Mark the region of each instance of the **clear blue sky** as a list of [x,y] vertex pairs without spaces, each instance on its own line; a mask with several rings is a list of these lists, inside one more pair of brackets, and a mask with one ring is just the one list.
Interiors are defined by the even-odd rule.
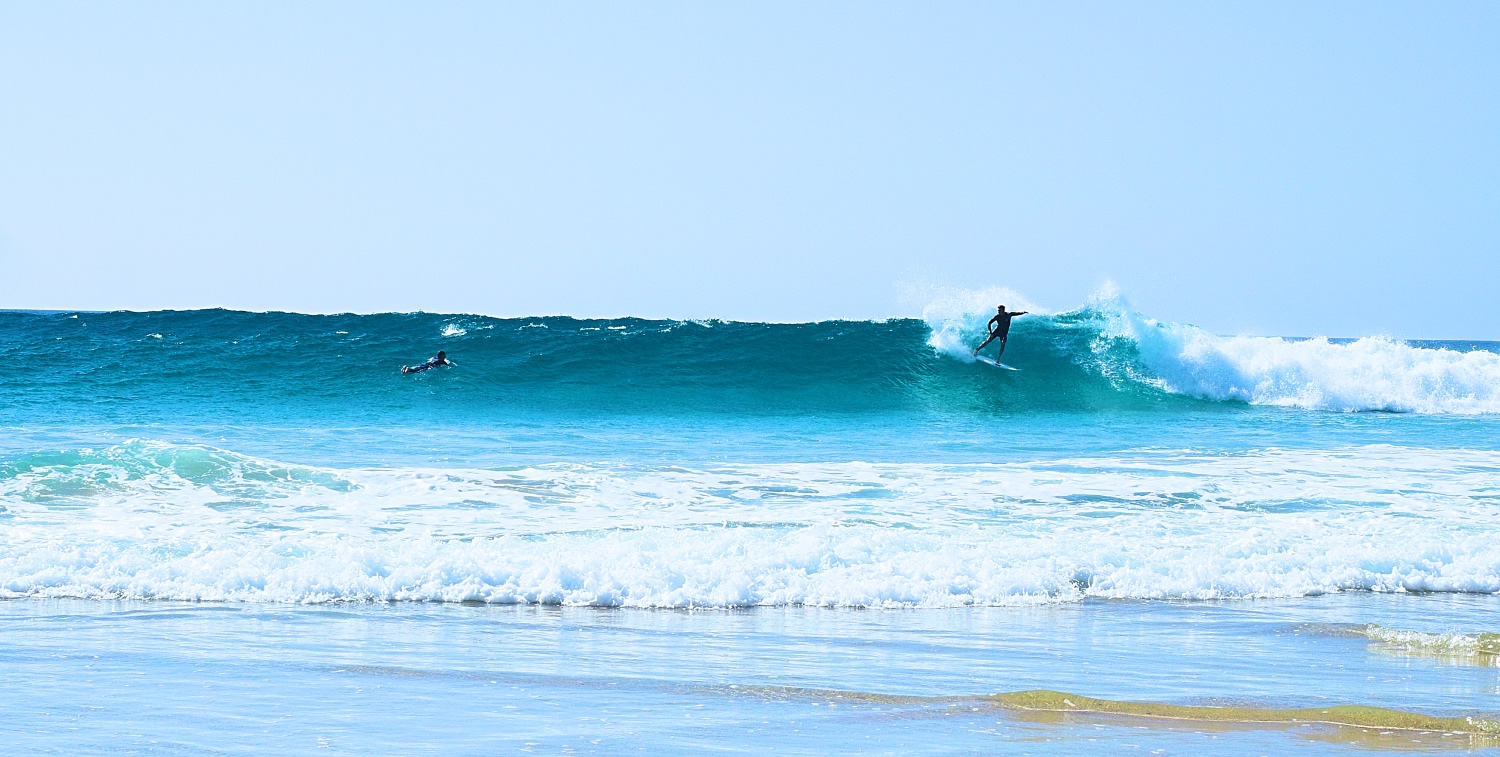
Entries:
[[902,282],[1009,287],[1054,310],[1074,306],[1109,279],[1145,314],[1236,334],[1500,338],[1500,3],[808,3],[558,4],[188,3],[9,3],[0,8],[0,308],[76,309],[224,307],[318,312],[408,310],[795,320],[913,314],[922,304],[899,300]]

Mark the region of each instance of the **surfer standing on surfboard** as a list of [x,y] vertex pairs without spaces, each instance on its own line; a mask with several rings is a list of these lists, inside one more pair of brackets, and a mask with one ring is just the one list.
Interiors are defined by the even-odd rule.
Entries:
[[974,350],[974,355],[978,356],[979,351],[997,338],[1001,344],[996,359],[997,363],[1003,354],[1008,336],[1012,318],[1027,314],[1027,311],[1007,312],[1003,304],[998,306],[996,315],[991,318],[987,324],[989,335],[987,339]]
[[447,359],[445,351],[439,351],[435,357],[431,358],[423,364],[416,366],[404,366],[400,369],[403,374],[418,373],[440,366],[450,366],[455,365]]

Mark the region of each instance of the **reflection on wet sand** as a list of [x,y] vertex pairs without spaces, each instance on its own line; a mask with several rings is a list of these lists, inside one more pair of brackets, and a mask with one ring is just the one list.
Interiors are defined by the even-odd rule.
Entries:
[[1421,713],[1359,705],[1300,708],[1280,708],[1249,706],[1196,706],[1101,699],[1052,690],[1030,690],[987,695],[922,697],[788,687],[730,687],[717,689],[719,693],[782,700],[816,700],[828,706],[889,706],[891,718],[934,717],[969,714],[986,707],[1000,707],[1024,722],[1060,726],[1082,722],[1115,722],[1122,725],[1202,732],[1226,732],[1270,728],[1287,731],[1312,740],[1380,749],[1417,750],[1500,746],[1500,720],[1471,717],[1441,717]]

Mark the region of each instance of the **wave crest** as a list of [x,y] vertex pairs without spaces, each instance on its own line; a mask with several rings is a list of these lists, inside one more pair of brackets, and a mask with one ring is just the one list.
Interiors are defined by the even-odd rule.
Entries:
[[1159,323],[1125,312],[1109,321],[1135,342],[1142,363],[1165,390],[1209,399],[1337,411],[1385,411],[1439,414],[1483,414],[1500,412],[1500,355],[1480,350],[1461,352],[1453,349],[1420,347],[1378,336],[1337,343],[1322,337],[1300,340],[1271,337],[1220,337],[1188,325]]
[[[1079,309],[1052,315],[1029,316],[1015,321],[1009,361],[1027,369],[1027,353],[1034,364],[1047,351],[1126,391],[1132,386],[1209,400],[1332,411],[1378,411],[1432,414],[1500,414],[1500,354],[1480,349],[1462,351],[1447,347],[1419,346],[1382,336],[1345,340],[1215,335],[1192,325],[1158,321],[1133,311],[1126,300],[1107,288]],[[923,314],[931,334],[927,344],[941,355],[971,362],[970,352],[983,338],[992,303],[993,292],[941,300]],[[1057,370],[1038,380],[1058,380]]]

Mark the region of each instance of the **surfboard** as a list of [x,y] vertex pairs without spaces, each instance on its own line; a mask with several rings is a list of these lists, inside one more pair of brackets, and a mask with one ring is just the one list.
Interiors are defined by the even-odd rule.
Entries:
[[1005,364],[981,355],[974,355],[975,359],[998,368],[1013,371],[1019,371],[1019,369]]

